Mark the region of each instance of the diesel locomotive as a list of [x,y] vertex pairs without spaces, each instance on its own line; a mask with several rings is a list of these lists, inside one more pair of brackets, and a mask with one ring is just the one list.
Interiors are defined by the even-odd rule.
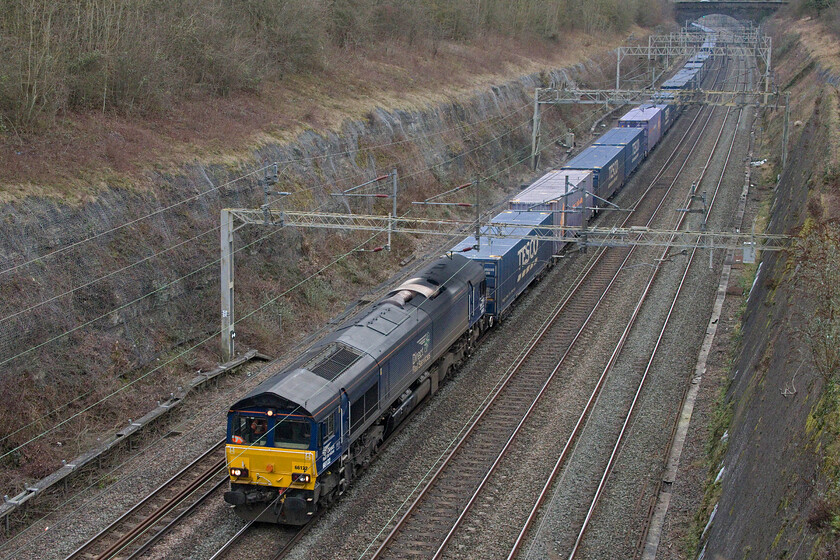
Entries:
[[421,400],[437,391],[442,379],[471,351],[486,324],[486,283],[482,266],[458,254],[439,259],[373,305],[371,309],[351,319],[303,355],[282,373],[268,379],[231,407],[228,416],[228,440],[226,452],[232,488],[224,496],[242,518],[290,524],[305,524],[319,507],[330,503],[347,488],[356,473],[367,465],[382,442]]

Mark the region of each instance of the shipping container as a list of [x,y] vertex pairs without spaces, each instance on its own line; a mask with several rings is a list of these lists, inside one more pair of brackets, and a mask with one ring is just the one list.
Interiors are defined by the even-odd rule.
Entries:
[[662,104],[666,104],[674,108],[675,111],[678,111],[678,107],[675,103],[675,94],[671,91],[664,90],[656,92],[652,97],[650,102],[655,105],[660,108]]
[[662,108],[652,105],[642,105],[631,110],[619,119],[619,128],[644,128],[646,131],[647,153],[651,152],[658,142],[663,132],[662,125]]
[[602,145],[625,146],[625,179],[633,173],[641,162],[647,156],[647,142],[646,138],[647,134],[645,128],[627,127],[621,128],[614,128],[603,135],[592,144],[595,145]]
[[562,170],[591,170],[593,174],[594,207],[602,207],[606,204],[602,201],[610,198],[621,186],[624,180],[624,147],[616,146],[590,146],[563,166]]
[[476,245],[475,237],[468,237],[453,247],[451,252],[460,254],[483,265],[487,287],[487,299],[486,312],[497,319],[501,318],[516,299],[541,272],[550,264],[553,253],[554,243],[548,240],[524,239],[520,237],[535,235],[549,236],[552,230],[539,226],[551,226],[553,217],[551,212],[530,212],[504,211],[491,220],[491,224],[516,224],[503,226],[484,226],[483,233],[498,232],[512,237],[498,238],[481,237],[479,251],[470,249]]
[[693,89],[696,85],[696,69],[690,69],[682,68],[671,78],[667,80],[661,85],[661,89]]
[[707,67],[705,63],[699,62],[690,62],[686,63],[686,67],[691,69],[696,70],[698,88],[707,73]]
[[666,104],[655,105],[661,110],[661,134],[664,135],[671,127],[676,117],[676,105]]
[[[515,211],[552,212],[552,225],[561,226],[581,227],[590,220],[594,202],[591,194],[593,190],[593,172],[588,170],[552,170],[541,177],[509,202],[509,209]],[[554,254],[559,254],[567,242],[558,238],[553,247]],[[563,231],[556,236],[565,237],[574,233]]]

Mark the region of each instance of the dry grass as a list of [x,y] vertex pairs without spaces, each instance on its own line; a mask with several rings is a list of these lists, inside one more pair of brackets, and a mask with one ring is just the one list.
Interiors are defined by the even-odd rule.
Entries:
[[840,40],[816,20],[810,17],[806,17],[793,23],[791,31],[799,34],[802,46],[810,52],[811,56],[823,66],[836,74],[840,74]]
[[[144,175],[150,170],[171,170],[196,158],[208,162],[236,163],[248,158],[254,146],[290,140],[305,129],[335,130],[347,119],[361,119],[372,107],[413,109],[421,108],[530,73],[566,66],[591,54],[593,42],[587,35],[570,33],[554,44],[540,40],[516,41],[487,36],[470,44],[442,43],[411,48],[402,43],[381,43],[364,52],[339,50],[329,57],[330,66],[315,74],[293,77],[265,85],[258,94],[237,93],[223,98],[203,96],[183,101],[159,116],[141,118],[92,112],[68,115],[40,136],[6,137],[0,145],[0,201],[9,202],[26,196],[57,197],[74,204],[88,200],[101,188],[119,186],[145,187]],[[598,50],[610,49],[622,43],[626,35],[599,36]],[[638,37],[644,30],[632,29]]]

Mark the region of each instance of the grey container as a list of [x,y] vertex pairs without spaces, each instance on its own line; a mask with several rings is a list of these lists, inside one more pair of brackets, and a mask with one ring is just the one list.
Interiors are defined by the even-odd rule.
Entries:
[[[590,220],[594,202],[591,194],[593,190],[593,172],[588,170],[552,170],[541,177],[509,202],[509,208],[516,211],[547,212],[552,213],[552,225],[563,227],[565,226],[580,227]],[[558,254],[568,242],[558,238],[553,247],[554,254]],[[564,231],[557,236],[564,238],[575,234],[573,231]]]
[[601,207],[605,205],[603,200],[608,199],[622,186],[625,177],[624,162],[624,147],[618,146],[591,146],[583,151],[564,166],[562,170],[591,170],[593,174],[593,186],[595,197],[595,207]]

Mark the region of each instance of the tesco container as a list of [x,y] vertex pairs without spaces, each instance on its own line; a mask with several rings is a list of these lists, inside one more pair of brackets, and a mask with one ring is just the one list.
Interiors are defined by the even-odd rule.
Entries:
[[590,146],[564,165],[563,170],[589,170],[593,172],[593,186],[595,207],[604,207],[604,200],[608,199],[622,186],[625,176],[624,165],[625,159],[623,146]]
[[624,146],[625,150],[624,154],[625,160],[625,178],[629,177],[636,169],[646,155],[647,151],[646,130],[642,128],[629,127],[611,129],[594,142],[593,145],[601,145]]
[[[552,170],[541,177],[509,202],[509,208],[514,211],[537,212],[550,212],[552,216],[552,225],[561,226],[581,227],[591,218],[593,205],[593,172],[588,170]],[[562,231],[557,233],[558,240],[554,244],[553,251],[556,255],[568,244],[563,238],[573,235],[573,232]]]
[[551,230],[539,226],[551,226],[553,217],[551,212],[522,212],[509,210],[501,213],[490,221],[494,224],[513,224],[502,226],[484,226],[482,233],[498,232],[511,237],[499,238],[481,237],[478,251],[469,249],[477,244],[474,237],[468,237],[451,249],[452,253],[458,253],[483,265],[487,284],[487,301],[486,312],[497,319],[501,318],[515,300],[546,267],[552,259],[554,242],[547,240],[521,238],[531,235],[551,236]]
[[646,151],[649,152],[656,146],[662,134],[662,110],[659,106],[651,105],[642,105],[631,110],[619,119],[618,127],[623,128],[642,128],[646,130],[646,140],[647,142]]

